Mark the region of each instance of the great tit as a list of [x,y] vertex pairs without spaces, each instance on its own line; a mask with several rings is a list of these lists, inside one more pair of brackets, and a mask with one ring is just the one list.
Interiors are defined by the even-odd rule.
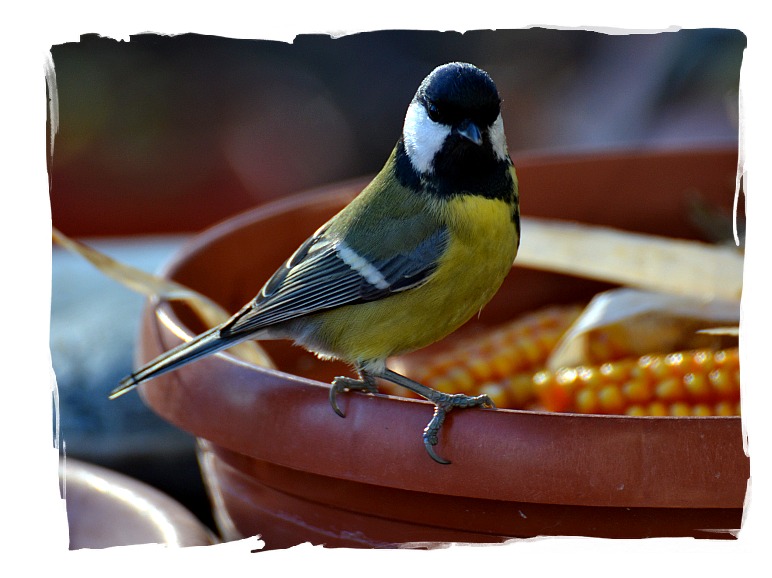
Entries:
[[444,338],[481,310],[497,291],[514,262],[520,239],[519,198],[516,174],[507,149],[497,88],[487,73],[471,64],[454,62],[435,68],[422,82],[408,107],[402,133],[384,167],[363,191],[299,247],[261,289],[257,296],[226,322],[165,353],[121,381],[110,397],[115,398],[149,379],[248,339],[289,339],[320,356],[347,361],[360,377],[336,377],[330,387],[330,402],[335,412],[342,416],[335,395],[348,390],[377,393],[376,378],[386,379],[418,394],[436,405],[433,416],[422,434],[428,454],[438,463],[450,463],[434,453],[439,431],[448,412],[454,408],[495,407],[487,395],[443,394],[386,368],[387,358],[415,350]]

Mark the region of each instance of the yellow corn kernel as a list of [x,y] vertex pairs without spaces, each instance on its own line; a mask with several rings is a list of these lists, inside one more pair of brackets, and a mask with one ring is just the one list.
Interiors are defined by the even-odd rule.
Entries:
[[583,367],[585,366],[577,368],[577,376],[580,381],[581,385],[585,387],[596,388],[600,387],[605,382],[604,377],[601,373],[598,368],[592,367]]
[[670,372],[670,368],[664,362],[664,357],[657,355],[645,355],[638,359],[637,364],[641,373],[646,375],[655,383],[659,382],[667,378]]
[[482,357],[474,357],[469,361],[468,366],[469,370],[474,380],[479,383],[492,379],[494,371],[492,366],[487,360]]
[[656,396],[660,401],[673,402],[683,400],[686,396],[686,389],[683,383],[683,380],[675,377],[668,377],[658,384],[655,389]]
[[710,405],[703,403],[699,403],[692,406],[692,415],[697,416],[713,416],[713,410]]
[[508,391],[511,407],[515,409],[524,409],[535,400],[536,394],[533,378],[530,374],[522,373],[508,378],[505,382]]
[[692,407],[688,403],[682,402],[676,402],[671,405],[669,409],[669,414],[673,416],[688,416],[692,415]]
[[648,415],[646,410],[643,406],[639,405],[630,405],[625,412],[626,415],[633,416],[644,416]]
[[547,370],[542,370],[535,373],[532,378],[532,381],[534,389],[537,393],[544,392],[552,386],[555,382],[555,373]]
[[505,386],[499,383],[485,383],[479,389],[479,394],[487,394],[496,406],[497,407],[506,407],[509,405],[508,392]]
[[691,370],[695,372],[695,373],[706,374],[715,368],[714,356],[711,352],[704,350],[694,351],[691,357]]
[[564,387],[572,387],[576,382],[578,377],[578,373],[576,369],[572,368],[560,368],[556,373],[556,380],[558,384]]
[[653,395],[653,387],[650,385],[648,380],[641,378],[635,378],[626,382],[623,386],[623,393],[628,400],[634,403],[645,403],[650,401]]
[[604,413],[615,414],[619,414],[625,409],[626,401],[621,391],[619,386],[613,384],[611,385],[606,385],[598,392],[597,397],[601,409]]
[[682,378],[688,395],[692,400],[700,401],[709,400],[712,396],[712,391],[707,377],[704,373],[694,372],[689,372]]
[[660,401],[655,401],[648,404],[647,409],[647,414],[653,416],[664,416],[669,415],[669,411],[668,406],[664,403]]
[[541,403],[547,411],[558,412],[569,411],[573,404],[572,393],[565,385],[558,383],[557,375],[553,372],[544,370],[534,374],[532,381],[536,395]]
[[720,369],[715,369],[708,374],[708,380],[714,392],[721,397],[734,395],[735,391],[735,381],[727,370],[722,368]]
[[575,398],[576,410],[581,413],[595,413],[600,409],[600,405],[596,391],[589,389],[584,389],[577,392]]
[[720,416],[728,416],[739,415],[737,404],[732,403],[727,401],[721,401],[716,404],[714,409],[715,415]]
[[493,358],[488,360],[489,363],[492,369],[492,373],[498,377],[504,377],[514,372],[515,368],[512,358],[508,357],[506,352],[501,351],[495,354]]
[[607,382],[619,383],[629,378],[633,363],[625,360],[618,361],[601,364],[599,371]]
[[447,377],[451,384],[451,387],[455,388],[457,391],[466,393],[472,391],[475,385],[474,379],[470,373],[459,367],[451,370],[447,375]]
[[447,378],[444,378],[433,381],[431,387],[441,392],[446,393],[456,393],[460,392],[458,384],[452,379]]
[[670,368],[676,368],[676,371],[681,367],[684,362],[684,355],[679,352],[675,353],[671,353],[666,355],[664,360],[665,365]]

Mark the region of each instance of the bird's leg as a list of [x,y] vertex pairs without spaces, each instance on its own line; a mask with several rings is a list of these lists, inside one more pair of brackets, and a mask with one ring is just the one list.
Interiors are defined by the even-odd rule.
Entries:
[[438,434],[448,412],[455,408],[484,407],[496,408],[488,395],[470,396],[463,394],[446,394],[425,386],[386,368],[379,377],[391,381],[412,391],[431,402],[435,405],[434,415],[424,430],[423,437],[424,444],[429,455],[437,462],[441,464],[449,464],[450,462],[438,456],[434,450],[434,446],[438,443]]
[[356,369],[360,379],[342,376],[338,376],[333,380],[329,395],[330,404],[335,412],[342,417],[346,417],[340,409],[337,404],[336,398],[338,393],[347,391],[356,390],[368,393],[378,393],[376,382],[374,377],[358,366]]

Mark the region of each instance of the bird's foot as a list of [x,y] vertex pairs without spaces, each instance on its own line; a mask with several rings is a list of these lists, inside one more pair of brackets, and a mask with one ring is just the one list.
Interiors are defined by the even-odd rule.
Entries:
[[378,393],[378,391],[375,379],[368,375],[364,375],[359,379],[342,376],[338,376],[333,380],[329,395],[329,401],[334,411],[341,417],[345,417],[345,415],[340,409],[337,403],[337,395],[342,392],[351,391],[362,391],[366,393]]
[[437,444],[439,431],[444,422],[446,415],[454,408],[484,407],[495,408],[495,405],[488,395],[470,396],[462,394],[446,394],[432,389],[433,394],[426,398],[435,404],[435,410],[432,418],[424,430],[423,437],[423,441],[426,449],[432,459],[441,464],[450,464],[451,462],[437,455],[434,448]]
[[[438,435],[448,412],[455,408],[465,408],[480,407],[495,408],[495,404],[488,395],[469,396],[464,394],[452,394],[444,393],[428,387],[390,370],[386,369],[376,375],[377,376],[407,388],[429,401],[435,405],[434,413],[432,418],[425,428],[423,434],[423,442],[430,457],[440,464],[449,464],[449,461],[436,454],[435,447],[438,442]],[[333,380],[330,392],[330,403],[334,411],[343,418],[345,416],[336,403],[336,395],[341,392],[355,390],[371,393],[378,393],[375,376],[360,366],[358,370],[361,379],[346,377],[337,377]]]

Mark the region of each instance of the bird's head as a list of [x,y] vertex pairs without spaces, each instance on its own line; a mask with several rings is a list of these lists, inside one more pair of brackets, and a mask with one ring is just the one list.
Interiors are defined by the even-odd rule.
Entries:
[[435,68],[421,83],[407,111],[402,138],[405,150],[414,170],[421,175],[448,176],[452,173],[471,174],[508,159],[507,147],[500,110],[501,101],[495,84],[486,72],[470,64],[454,62]]

